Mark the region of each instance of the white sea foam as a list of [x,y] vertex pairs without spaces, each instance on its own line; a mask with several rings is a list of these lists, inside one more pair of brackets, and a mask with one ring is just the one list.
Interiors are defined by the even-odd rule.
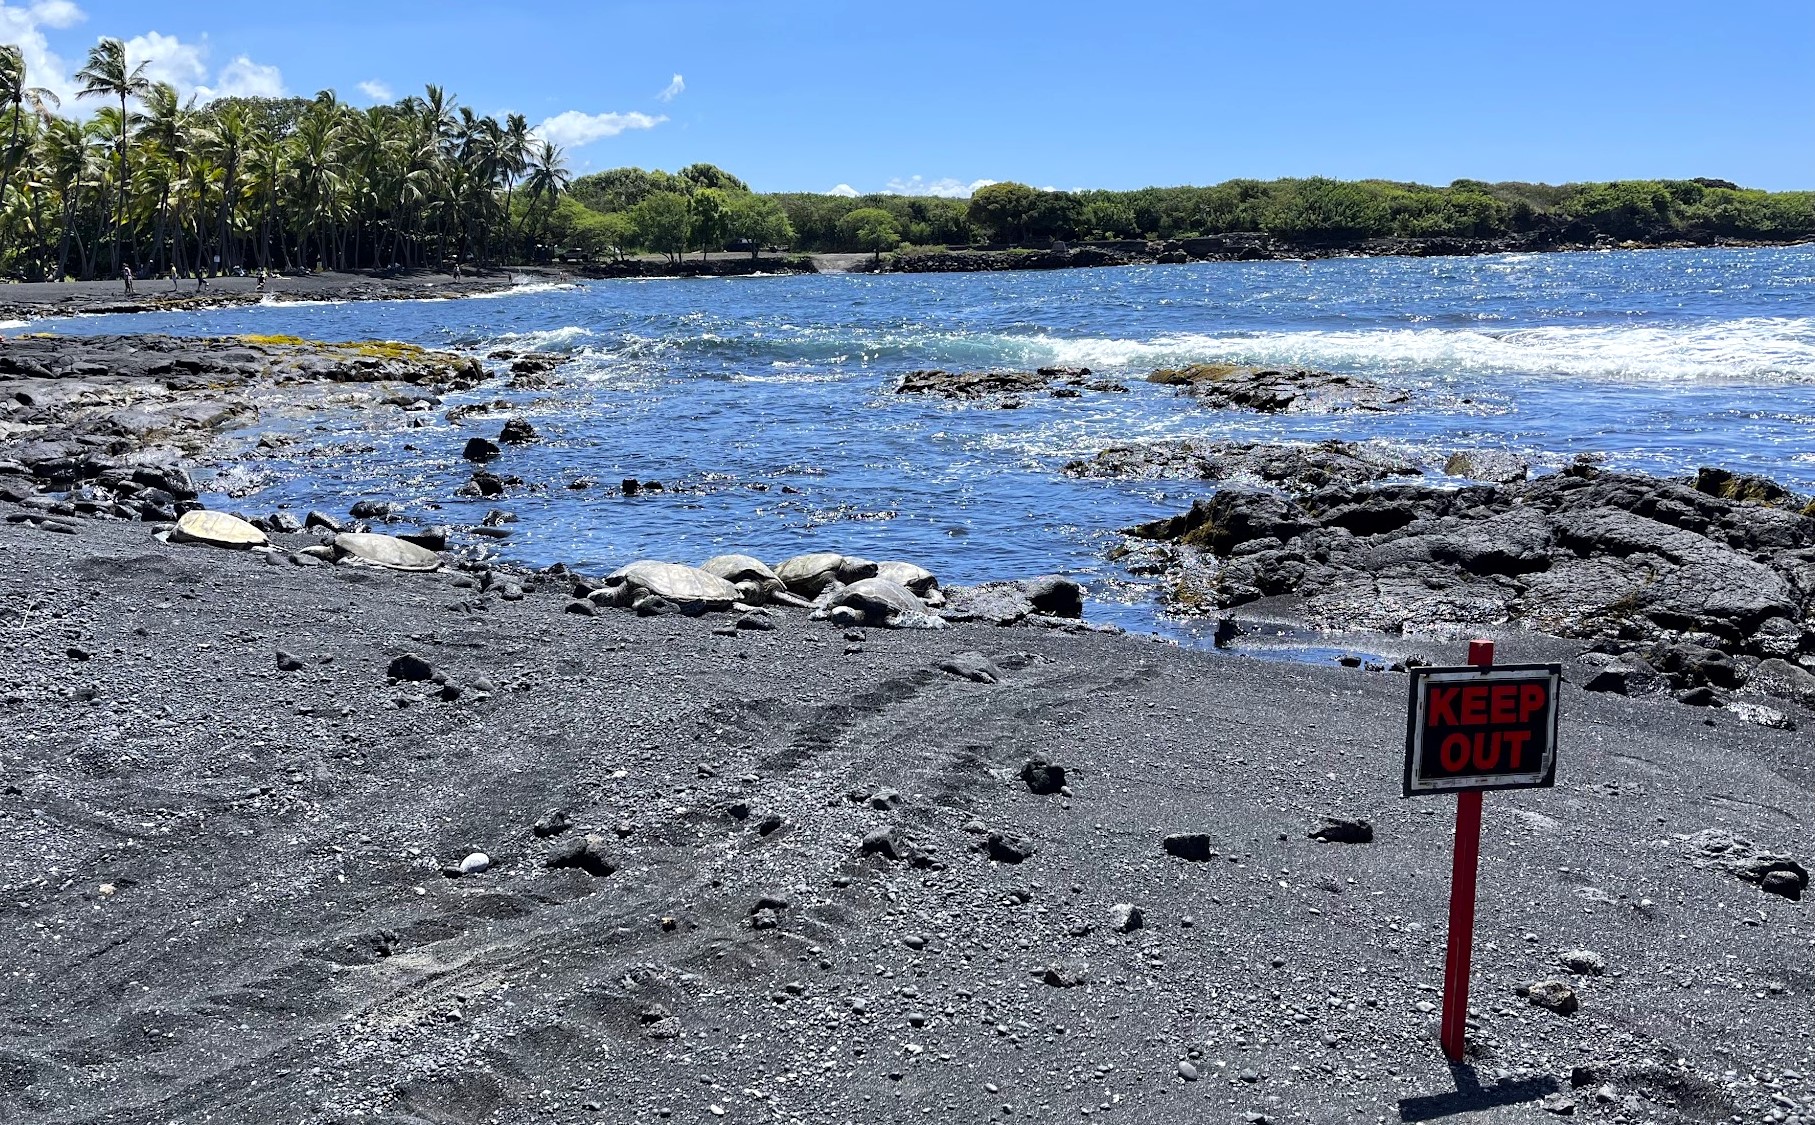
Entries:
[[0,320],[0,330],[27,327],[32,322],[25,320]]
[[583,287],[579,283],[569,282],[539,282],[517,281],[513,279],[513,285],[508,288],[477,292],[465,295],[470,299],[492,299],[522,296],[541,293],[577,290]]
[[1815,318],[1750,318],[1676,326],[1553,326],[1494,330],[1437,328],[1288,332],[1233,335],[1177,334],[1142,340],[1040,336],[997,336],[1004,363],[1076,365],[1102,369],[1144,369],[1195,362],[1231,362],[1285,364],[1389,374],[1486,376],[1529,375],[1646,382],[1712,379],[1737,379],[1776,382],[1815,382]]
[[567,349],[581,341],[592,339],[596,335],[592,330],[578,326],[566,326],[561,328],[520,333],[505,333],[495,338],[492,343],[498,345],[508,345],[515,348],[538,351]]

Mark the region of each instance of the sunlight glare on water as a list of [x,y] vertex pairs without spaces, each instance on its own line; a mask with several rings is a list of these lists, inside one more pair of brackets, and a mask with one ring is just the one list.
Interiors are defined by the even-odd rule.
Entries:
[[[557,389],[505,391],[502,380],[448,402],[510,398],[547,440],[510,451],[493,469],[527,482],[502,502],[464,501],[453,492],[472,470],[458,455],[467,436],[495,431],[498,418],[407,429],[394,413],[263,420],[301,435],[292,453],[236,471],[233,481],[258,490],[211,501],[249,511],[346,507],[362,496],[404,500],[422,522],[476,523],[493,506],[520,516],[503,552],[522,561],[607,569],[643,556],[693,562],[732,549],[772,559],[824,547],[919,562],[953,583],[1066,571],[1094,587],[1093,617],[1151,628],[1152,591],[1105,560],[1121,526],[1182,510],[1205,488],[1193,482],[1107,482],[1064,477],[1062,464],[1122,441],[1162,438],[1377,441],[1435,468],[1458,448],[1511,448],[1543,468],[1592,451],[1617,466],[1678,475],[1705,463],[1765,474],[1807,491],[1815,482],[1815,249],[1785,248],[1210,264],[998,274],[785,277],[533,285],[487,300],[282,304],[41,322],[33,327],[70,332],[287,333],[327,339],[396,338],[434,346],[572,353]],[[1153,368],[1205,361],[1304,365],[1367,376],[1411,390],[1413,406],[1390,413],[1270,416],[1204,410],[1143,379]],[[1129,393],[1033,398],[1014,411],[895,396],[896,379],[913,368],[1022,368],[1078,365],[1129,383]],[[667,484],[661,494],[622,498],[614,486],[628,476]]]

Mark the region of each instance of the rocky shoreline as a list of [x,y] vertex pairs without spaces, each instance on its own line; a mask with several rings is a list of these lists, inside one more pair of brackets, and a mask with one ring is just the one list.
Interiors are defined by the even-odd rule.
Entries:
[[796,254],[753,258],[746,255],[728,255],[704,260],[684,257],[677,261],[646,259],[628,259],[581,264],[570,267],[575,276],[593,279],[690,277],[728,277],[762,275],[812,274],[821,272],[812,254]]
[[[475,549],[501,528],[402,530],[382,499],[334,512],[229,513],[200,507],[190,469],[222,454],[222,429],[328,389],[404,416],[438,408],[444,390],[549,379],[560,357],[500,352],[482,359],[379,343],[129,337],[0,342],[0,637],[8,737],[0,752],[0,908],[18,935],[0,1008],[0,1118],[144,1125],[213,1112],[254,1125],[590,1120],[1231,1119],[1255,1125],[1378,1114],[1528,1121],[1536,1111],[1661,1124],[1795,1115],[1815,1097],[1806,889],[1815,771],[1804,732],[1815,699],[1767,693],[1778,664],[1801,668],[1815,532],[1798,499],[1761,481],[1707,474],[1693,486],[1579,469],[1495,488],[1412,485],[1423,469],[1364,446],[1123,446],[1070,471],[1216,481],[1211,499],[1135,536],[1209,612],[1321,612],[1390,629],[1402,664],[1448,654],[1439,622],[1498,636],[1502,658],[1566,664],[1561,787],[1493,801],[1469,1065],[1452,1071],[1433,1043],[1449,840],[1439,805],[1397,797],[1405,679],[1359,669],[1273,664],[1175,648],[1090,627],[1078,584],[1057,576],[953,588],[914,564],[824,552],[774,562],[724,554],[694,566],[645,559],[604,575],[504,566]],[[968,403],[1095,388],[1088,372],[919,374],[912,390]],[[503,446],[538,439],[525,420],[507,416],[495,436],[466,439],[479,495]],[[1712,693],[1699,708],[1625,697],[1653,689]],[[1226,387],[1319,381],[1256,370]],[[1629,606],[1588,605],[1617,586],[1641,591]]]
[[1815,706],[1815,502],[1763,480],[1706,468],[1691,481],[1667,481],[1575,463],[1552,475],[1457,487],[1419,480],[1420,467],[1339,443],[1309,447],[1255,445],[1127,447],[1069,466],[1073,474],[1154,479],[1177,475],[1223,482],[1216,492],[1176,516],[1128,529],[1123,561],[1143,572],[1164,575],[1174,612],[1282,615],[1318,628],[1440,639],[1493,628],[1527,629],[1588,641],[1600,671],[1589,688],[1631,695],[1671,692],[1683,704],[1747,707],[1754,721],[1791,721],[1759,700]]
[[1301,261],[1351,257],[1431,257],[1712,247],[1747,248],[1805,244],[1801,242],[1758,242],[1735,240],[1620,242],[1585,226],[1556,228],[1497,238],[1471,238],[1446,236],[1366,239],[1352,242],[1304,242],[1258,232],[1163,240],[1123,240],[1055,245],[1044,248],[1013,247],[913,249],[900,251],[871,268],[876,272],[927,273],[987,272],[1237,261]]
[[[598,579],[570,573],[560,566],[538,575],[478,561],[507,530],[509,513],[497,509],[479,526],[460,529],[434,523],[395,535],[376,529],[399,519],[395,505],[373,498],[354,503],[345,517],[328,511],[235,513],[204,510],[192,467],[217,455],[227,431],[247,428],[265,413],[321,400],[323,386],[350,388],[335,395],[339,409],[393,407],[406,414],[441,407],[443,392],[472,389],[507,372],[513,386],[541,386],[562,356],[496,350],[484,359],[391,342],[324,343],[277,336],[204,337],[32,335],[0,344],[0,499],[20,506],[9,521],[74,534],[78,517],[148,521],[168,541],[264,551],[303,567],[337,564],[417,571],[456,565],[478,573],[481,591],[512,573],[515,590],[553,575],[572,588],[569,612],[592,614],[604,607],[623,607],[647,615],[737,612],[734,628],[768,628],[770,605],[809,609],[818,617],[854,627],[942,628],[946,622],[1037,623],[1082,629],[1083,590],[1069,579],[1054,575],[942,590],[937,576],[910,562],[864,559],[825,552],[779,561],[774,569],[747,555],[723,555],[698,565],[640,560]],[[460,455],[477,466],[461,495],[501,497],[511,483],[485,467],[507,447],[540,438],[525,418],[508,417],[494,438],[467,437]],[[492,413],[488,404],[450,409],[449,418],[464,421]],[[639,491],[643,483],[626,481],[623,492]]]
[[520,267],[509,270],[482,271],[461,276],[424,271],[381,271],[362,273],[274,274],[261,292],[255,277],[227,276],[209,279],[207,286],[198,288],[193,278],[172,285],[168,280],[138,280],[129,295],[119,280],[53,283],[12,283],[0,285],[0,319],[26,321],[67,316],[201,310],[267,302],[455,299],[510,290],[522,278],[549,281],[565,279],[567,273],[539,267]]
[[[1397,797],[1404,679],[1355,670],[1269,664],[1117,637],[965,624],[891,631],[783,611],[759,627],[705,628],[678,615],[575,611],[562,576],[291,564],[282,552],[157,543],[145,524],[81,519],[71,535],[0,521],[5,744],[0,747],[0,909],[17,935],[0,1004],[0,1114],[25,1122],[159,1122],[224,1111],[247,1125],[571,1120],[885,1120],[1116,1117],[1282,1122],[1386,1113],[1528,1121],[1538,1112],[1667,1123],[1750,1119],[1815,1098],[1805,886],[1814,775],[1805,737],[1711,713],[1566,688],[1560,788],[1491,800],[1469,1065],[1452,1072],[1433,1042],[1449,836],[1441,805]],[[1502,659],[1565,659],[1572,686],[1601,671],[1554,641],[1503,634]]]

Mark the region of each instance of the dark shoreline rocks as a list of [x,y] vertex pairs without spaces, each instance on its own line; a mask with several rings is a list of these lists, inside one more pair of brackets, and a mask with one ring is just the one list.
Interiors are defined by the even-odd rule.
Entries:
[[140,278],[129,295],[118,280],[0,284],[0,318],[29,320],[77,315],[208,310],[247,304],[326,301],[454,299],[511,289],[522,275],[541,279],[566,277],[562,272],[538,266],[520,266],[505,270],[480,270],[460,276],[425,270],[381,270],[364,272],[272,274],[261,292],[254,276],[211,277],[206,288],[198,289],[193,278],[182,279],[174,288],[167,279]]
[[1050,391],[1053,397],[1077,397],[1082,390],[1125,394],[1127,387],[1116,381],[1093,377],[1089,367],[1042,367],[1034,371],[994,371],[952,372],[936,369],[911,371],[901,377],[895,389],[895,394],[937,396],[945,399],[973,401],[995,399],[1003,406],[1018,405],[1010,396]]
[[[0,493],[55,513],[170,521],[194,501],[197,491],[184,466],[209,451],[226,430],[252,424],[266,408],[316,400],[318,384],[358,384],[370,400],[408,410],[440,402],[436,391],[473,388],[488,376],[474,358],[395,342],[322,343],[284,336],[176,337],[152,335],[76,337],[33,335],[0,340]],[[37,495],[40,488],[70,492],[61,502]]]
[[684,257],[677,261],[636,259],[580,264],[569,267],[576,276],[592,279],[724,277],[785,274],[814,274],[820,272],[812,256],[806,253],[780,257],[725,256],[703,260]]
[[1375,238],[1349,241],[1301,241],[1261,232],[1239,232],[1179,239],[1078,242],[1040,247],[985,246],[896,252],[872,268],[877,272],[928,273],[988,272],[1223,262],[1300,261],[1361,257],[1465,257],[1497,254],[1579,252],[1615,249],[1678,249],[1713,246],[1743,248],[1802,244],[1807,240],[1761,241],[1722,239],[1684,239],[1620,243],[1584,225],[1571,225],[1494,238],[1475,238],[1444,236]]
[[1130,480],[1182,480],[1245,481],[1301,492],[1337,485],[1355,485],[1393,479],[1422,476],[1423,470],[1416,464],[1388,450],[1333,439],[1314,444],[1259,442],[1208,442],[1180,439],[1111,446],[1089,459],[1073,460],[1063,467],[1066,474],[1083,478]]
[[1564,472],[1512,484],[1441,489],[1422,484],[1341,483],[1291,494],[1231,486],[1195,503],[1189,511],[1127,530],[1132,542],[1160,545],[1150,567],[1170,575],[1172,605],[1179,610],[1215,611],[1261,602],[1320,627],[1414,634],[1509,625],[1594,641],[1611,660],[1596,682],[1623,694],[1653,686],[1728,692],[1756,679],[1761,690],[1793,697],[1804,693],[1798,674],[1815,660],[1815,521],[1800,498],[1783,493],[1780,507],[1710,495],[1718,487],[1731,491],[1730,475],[1703,471],[1704,486],[1576,465]]
[[1317,412],[1352,410],[1378,411],[1405,405],[1410,399],[1406,392],[1351,375],[1302,368],[1200,363],[1177,369],[1161,369],[1148,376],[1149,383],[1180,387],[1182,393],[1213,409],[1245,409],[1262,413]]

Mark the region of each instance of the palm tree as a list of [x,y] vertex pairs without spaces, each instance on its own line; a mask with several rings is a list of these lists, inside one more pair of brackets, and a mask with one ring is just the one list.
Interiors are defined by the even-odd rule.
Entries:
[[0,104],[10,109],[12,120],[4,163],[0,168],[0,204],[4,201],[14,165],[18,158],[18,135],[27,104],[39,118],[48,121],[51,116],[47,106],[60,106],[60,99],[49,89],[28,86],[26,65],[19,47],[10,45],[0,46]]
[[86,65],[74,76],[84,82],[77,97],[117,97],[119,101],[120,127],[118,138],[118,191],[111,268],[116,271],[120,266],[120,250],[126,218],[127,164],[131,120],[127,107],[128,98],[142,98],[151,91],[151,83],[144,77],[145,61],[129,69],[125,44],[118,39],[103,38],[89,51]]
[[[258,265],[269,269],[273,261],[271,246],[274,227],[279,223],[280,195],[291,174],[290,150],[280,137],[265,132],[255,138],[248,160],[249,171],[260,201]],[[284,268],[289,268],[288,241],[279,237],[278,242]]]
[[[571,177],[566,167],[563,150],[544,139],[532,146],[527,169],[525,188],[531,198],[530,215],[534,214],[536,203],[546,194],[548,203],[544,218],[552,212],[559,193],[567,188]],[[526,215],[526,228],[530,216]]]
[[525,115],[508,114],[503,136],[501,156],[504,164],[506,196],[504,206],[504,231],[508,233],[514,187],[527,169],[532,140]]
[[154,155],[151,165],[159,171],[159,199],[155,219],[152,250],[159,271],[176,262],[177,256],[173,247],[167,255],[166,230],[171,230],[173,242],[176,225],[167,223],[171,210],[171,193],[174,183],[184,177],[192,135],[193,98],[185,106],[173,86],[161,82],[155,84],[143,99],[143,111],[139,139]]
[[213,271],[217,277],[226,261],[234,256],[229,252],[228,241],[229,222],[238,205],[243,161],[251,141],[251,126],[241,105],[229,103],[216,110],[197,133],[200,150],[217,164],[221,173],[221,193],[216,219],[217,234],[216,243],[217,256],[222,260]]

